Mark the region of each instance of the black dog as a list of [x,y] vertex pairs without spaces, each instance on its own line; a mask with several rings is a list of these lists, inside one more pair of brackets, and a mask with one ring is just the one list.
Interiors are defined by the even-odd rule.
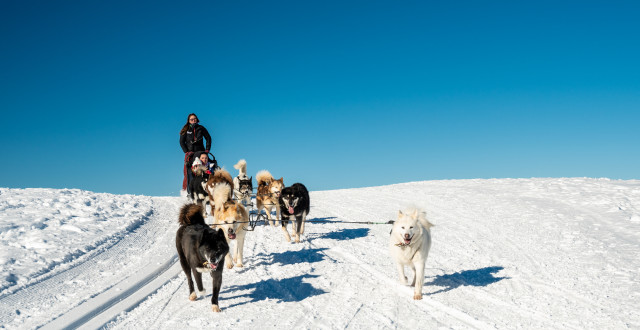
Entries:
[[310,210],[310,200],[308,191],[304,185],[300,183],[296,183],[291,186],[283,189],[279,198],[280,207],[282,219],[282,227],[288,242],[291,240],[286,227],[288,223],[288,219],[292,221],[294,234],[296,243],[300,243],[300,237],[304,232],[304,227],[307,216]]
[[218,298],[222,282],[223,262],[226,255],[229,251],[229,247],[225,238],[225,235],[222,229],[215,230],[206,225],[203,218],[201,206],[193,204],[187,204],[180,209],[179,220],[180,226],[176,234],[176,246],[181,266],[184,272],[187,277],[190,295],[189,299],[194,302],[197,297],[195,292],[191,274],[193,273],[200,294],[203,295],[204,291],[202,281],[202,272],[209,272],[213,279],[212,298],[211,297],[212,309],[215,312],[221,312],[218,303]]
[[198,167],[194,172],[194,176],[190,183],[191,198],[195,204],[200,205],[202,208],[203,215],[205,215],[206,206],[208,193],[205,188],[210,175],[204,171],[204,167]]

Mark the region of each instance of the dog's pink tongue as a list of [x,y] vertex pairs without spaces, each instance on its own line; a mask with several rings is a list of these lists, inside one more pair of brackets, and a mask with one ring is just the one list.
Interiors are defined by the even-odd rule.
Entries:
[[294,211],[293,207],[289,207],[288,210],[291,215],[292,213],[293,215]]
[[218,267],[217,266],[216,264],[209,263],[211,264],[209,264],[211,269],[214,270]]

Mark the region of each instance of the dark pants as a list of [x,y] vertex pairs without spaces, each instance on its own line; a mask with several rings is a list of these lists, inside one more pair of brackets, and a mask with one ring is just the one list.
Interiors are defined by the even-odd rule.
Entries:
[[188,196],[191,196],[191,183],[194,178],[194,174],[190,167],[187,167],[187,192]]

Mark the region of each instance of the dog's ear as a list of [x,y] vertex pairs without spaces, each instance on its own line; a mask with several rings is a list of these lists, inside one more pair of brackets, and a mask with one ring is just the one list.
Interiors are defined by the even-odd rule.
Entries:
[[417,219],[418,217],[418,210],[416,209],[415,208],[411,216],[412,218]]
[[225,235],[223,230],[222,228],[218,228],[217,233],[216,231],[216,236],[219,238],[225,239]]
[[278,181],[282,183],[283,183],[283,177],[281,177]]
[[400,209],[398,212],[398,218],[402,217],[403,215],[402,211]]

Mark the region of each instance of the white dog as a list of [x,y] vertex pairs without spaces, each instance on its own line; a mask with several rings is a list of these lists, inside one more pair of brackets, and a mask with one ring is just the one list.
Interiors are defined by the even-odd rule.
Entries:
[[399,275],[400,282],[405,285],[408,283],[405,275],[404,266],[410,266],[414,273],[414,278],[410,286],[415,286],[414,300],[422,300],[422,290],[424,279],[424,273],[425,265],[431,245],[431,236],[430,229],[433,225],[426,218],[425,212],[417,209],[410,209],[403,212],[399,211],[397,220],[394,224],[392,229],[389,247],[391,256],[395,259]]

